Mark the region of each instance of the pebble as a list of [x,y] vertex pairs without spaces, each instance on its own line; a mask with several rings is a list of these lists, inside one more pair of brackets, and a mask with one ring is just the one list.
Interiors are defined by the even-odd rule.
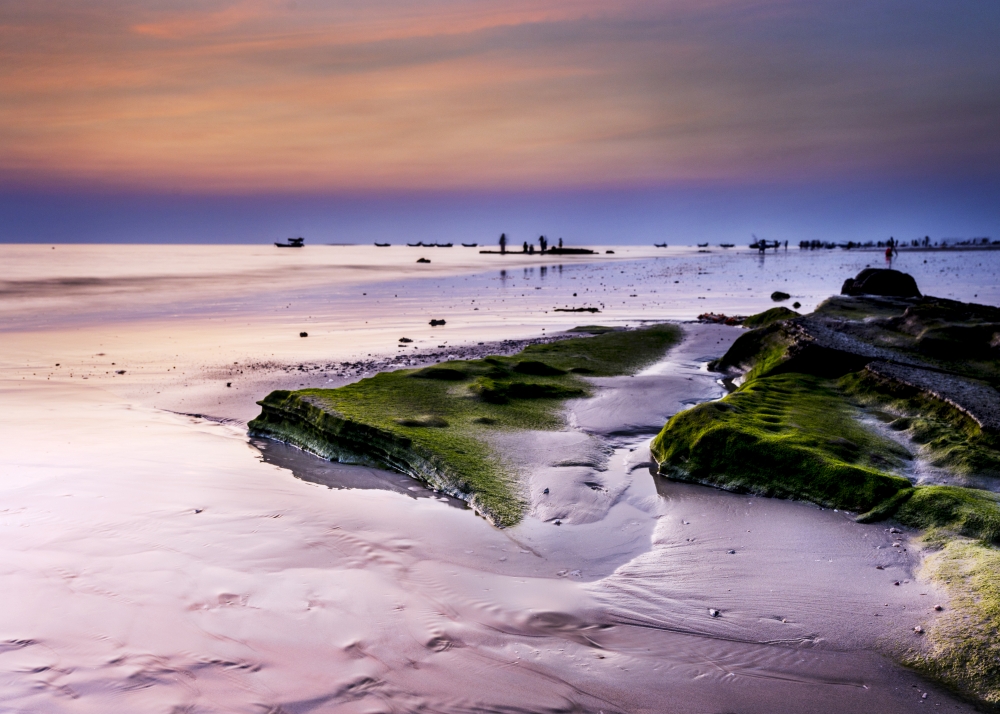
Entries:
[[710,608],[708,611],[710,616],[714,618],[715,618],[719,617],[721,613],[718,610]]
[[729,554],[736,554],[736,551],[734,550],[730,550],[726,552]]
[[550,491],[549,492],[549,488],[545,488],[543,491],[544,496],[545,495],[548,495]]
[[554,521],[554,525],[559,526],[561,526],[561,520],[558,520],[558,519]]
[[894,581],[894,585],[897,586],[901,585],[900,584],[900,582],[898,581]]
[[308,333],[304,331],[299,333],[299,336],[302,338],[308,337]]
[[940,605],[935,605],[934,608],[935,611],[943,611],[944,608]]
[[918,625],[913,628],[913,631],[917,634],[923,634],[924,631],[922,627]]

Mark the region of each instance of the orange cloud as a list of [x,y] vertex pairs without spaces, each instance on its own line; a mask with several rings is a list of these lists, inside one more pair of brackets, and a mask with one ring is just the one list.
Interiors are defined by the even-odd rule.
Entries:
[[[124,0],[99,0],[83,5],[65,0],[39,0],[7,15],[0,33],[0,182],[53,182],[214,190],[333,190],[346,188],[563,187],[827,174],[980,168],[995,162],[1000,146],[993,118],[1000,108],[992,82],[1000,67],[983,19],[945,26],[936,5],[920,0],[925,15],[876,17],[862,0],[819,0],[807,7],[789,0],[601,3],[583,0],[489,2],[485,0],[349,1],[191,0],[170,11]],[[937,32],[933,50],[924,39]]]

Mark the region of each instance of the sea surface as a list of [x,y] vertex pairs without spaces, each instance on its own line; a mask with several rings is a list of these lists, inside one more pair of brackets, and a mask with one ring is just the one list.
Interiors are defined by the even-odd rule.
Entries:
[[[65,712],[715,712],[918,711],[924,708],[971,709],[884,656],[916,624],[927,623],[941,594],[919,577],[919,554],[895,552],[883,527],[856,525],[848,515],[803,504],[741,496],[663,481],[649,474],[650,431],[678,409],[723,394],[705,365],[739,335],[739,329],[692,324],[699,313],[753,314],[774,305],[770,293],[781,289],[808,312],[862,268],[886,265],[881,252],[787,250],[760,256],[750,250],[607,246],[592,256],[488,255],[471,248],[202,246],[0,245],[0,711]],[[281,444],[248,439],[245,425],[270,389],[339,385],[386,367],[499,351],[582,324],[635,325],[664,319],[681,322],[688,339],[662,362],[636,377],[602,381],[596,400],[569,405],[565,431],[528,437],[519,448],[528,484],[565,494],[555,509],[534,508],[519,527],[499,531],[459,503],[394,473],[329,463]],[[905,251],[892,265],[913,275],[925,294],[1000,305],[1000,251]],[[600,454],[591,465],[561,466],[559,453],[584,447]]]

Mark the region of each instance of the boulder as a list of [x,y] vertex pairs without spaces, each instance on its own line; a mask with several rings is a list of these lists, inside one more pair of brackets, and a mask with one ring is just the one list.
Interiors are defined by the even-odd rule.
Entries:
[[778,302],[786,300],[792,297],[787,293],[780,291],[775,291],[770,296],[772,300]]
[[867,268],[861,271],[855,278],[845,280],[840,294],[853,296],[862,295],[874,295],[888,297],[912,298],[921,296],[915,280],[911,275],[896,270]]

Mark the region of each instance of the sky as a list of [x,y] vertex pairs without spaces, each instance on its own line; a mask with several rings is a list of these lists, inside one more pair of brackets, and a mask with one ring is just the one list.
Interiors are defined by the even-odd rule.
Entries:
[[616,4],[591,0],[281,0],[0,0],[0,241],[74,241],[257,242],[309,231],[318,242],[388,239],[405,231],[459,237],[513,232],[567,234],[583,242],[624,242],[770,232],[777,238],[884,238],[884,233],[1000,236],[1000,50],[1000,3],[977,0],[619,0]]

